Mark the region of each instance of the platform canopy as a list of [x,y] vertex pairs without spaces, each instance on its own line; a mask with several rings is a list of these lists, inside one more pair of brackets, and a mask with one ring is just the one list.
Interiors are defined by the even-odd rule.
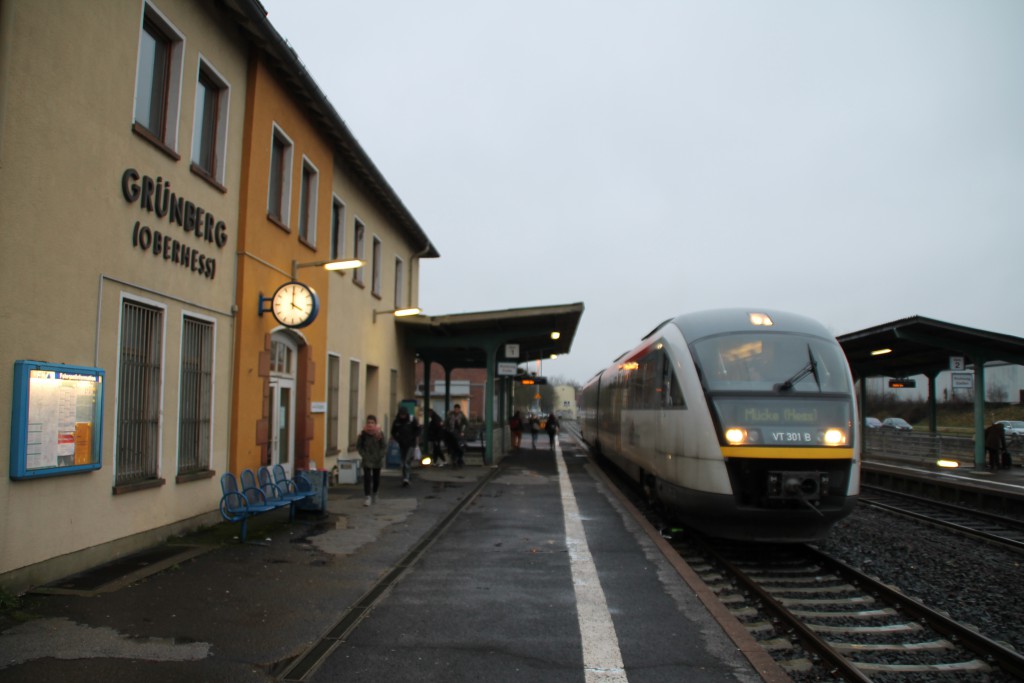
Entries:
[[917,374],[933,376],[944,370],[951,370],[951,357],[963,358],[965,363],[982,365],[990,361],[1002,361],[1015,364],[1024,364],[1024,339],[1008,335],[967,327],[919,316],[915,316],[839,336],[838,340],[844,351],[855,377],[906,377]]
[[[929,426],[931,432],[937,432],[935,379],[939,372],[956,369],[965,370],[967,365],[973,366],[974,396],[975,467],[982,470],[985,465],[984,433],[985,423],[985,364],[994,360],[1024,365],[1024,338],[967,327],[919,316],[915,316],[837,337],[856,379],[880,376],[899,378],[925,374],[928,380]],[[861,406],[866,403],[866,383],[861,381]],[[965,366],[957,369],[960,358]]]
[[[488,366],[488,349],[496,350],[499,360],[523,362],[549,358],[553,355],[567,354],[570,350],[584,309],[583,303],[431,316],[413,316],[395,319],[419,355],[450,368],[479,368]],[[504,354],[508,345],[518,348],[518,357],[511,357]]]
[[[487,368],[484,416],[484,462],[490,465],[496,462],[494,427],[496,380],[502,362],[522,363],[568,353],[571,348],[584,307],[582,303],[431,316],[418,315],[394,319],[425,366],[424,384],[426,391],[424,403],[430,405],[430,365],[437,362],[448,371],[458,368]],[[499,394],[501,415],[505,413],[506,392],[511,396],[510,382],[503,381],[504,391]]]

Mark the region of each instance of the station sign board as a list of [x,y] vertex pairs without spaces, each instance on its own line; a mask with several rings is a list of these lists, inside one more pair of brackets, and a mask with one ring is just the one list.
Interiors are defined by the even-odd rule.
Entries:
[[952,389],[974,389],[974,375],[970,372],[953,372],[951,375],[951,383]]
[[500,360],[497,364],[497,376],[515,376],[517,372],[517,364],[514,362],[502,362]]

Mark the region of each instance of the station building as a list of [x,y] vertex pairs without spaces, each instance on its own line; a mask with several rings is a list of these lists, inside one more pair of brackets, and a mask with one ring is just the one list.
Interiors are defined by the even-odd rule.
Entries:
[[[414,354],[391,312],[417,304],[420,259],[438,257],[438,252],[254,0],[93,0],[3,0],[0,11],[0,278],[12,295],[1,300],[0,387],[1,439],[10,444],[10,476],[0,478],[0,586],[15,591],[72,573],[219,520],[220,474],[274,463],[295,469],[327,469],[350,452],[367,412],[376,412],[387,425],[400,398],[415,394]],[[358,270],[327,272],[320,264],[355,257],[363,262]],[[316,292],[306,310],[302,294]]]

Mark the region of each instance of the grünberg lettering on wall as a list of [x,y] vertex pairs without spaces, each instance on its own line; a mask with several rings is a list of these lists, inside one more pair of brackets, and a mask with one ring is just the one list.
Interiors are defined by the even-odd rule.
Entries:
[[[197,241],[213,244],[221,250],[227,242],[227,231],[225,223],[206,210],[172,191],[170,182],[163,179],[142,175],[135,168],[127,168],[122,175],[121,184],[122,193],[128,204],[138,203],[140,208],[173,225],[179,226],[186,236],[191,235]],[[216,274],[216,259],[195,247],[168,234],[136,221],[132,231],[132,242],[133,246],[209,279],[214,279]]]

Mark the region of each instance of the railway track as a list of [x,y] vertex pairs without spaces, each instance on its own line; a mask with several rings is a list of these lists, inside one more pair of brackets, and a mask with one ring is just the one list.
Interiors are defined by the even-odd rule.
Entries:
[[[652,509],[632,482],[599,458],[603,470],[672,546],[793,679],[798,682],[829,680],[902,682],[917,681],[983,681],[987,683],[1024,680],[1024,658],[1016,650],[864,573],[808,545],[739,544],[709,541],[687,530],[682,523],[664,518],[660,509]],[[1003,536],[998,542],[1003,547],[1015,536],[1024,536],[1024,528],[1009,519],[984,515],[972,510],[923,508],[925,501],[904,500],[898,505],[893,498],[872,492],[864,498],[873,498],[915,521],[937,526],[943,519],[971,531],[972,537]]]
[[851,681],[953,680],[978,681],[1018,680],[1024,677],[1024,656],[993,640],[809,546],[795,545],[762,547],[709,542],[685,533],[679,540],[671,539],[672,545],[795,680],[821,680],[822,676]]
[[862,486],[859,504],[907,517],[938,527],[1024,553],[1024,521],[1014,518],[952,504],[870,486]]

